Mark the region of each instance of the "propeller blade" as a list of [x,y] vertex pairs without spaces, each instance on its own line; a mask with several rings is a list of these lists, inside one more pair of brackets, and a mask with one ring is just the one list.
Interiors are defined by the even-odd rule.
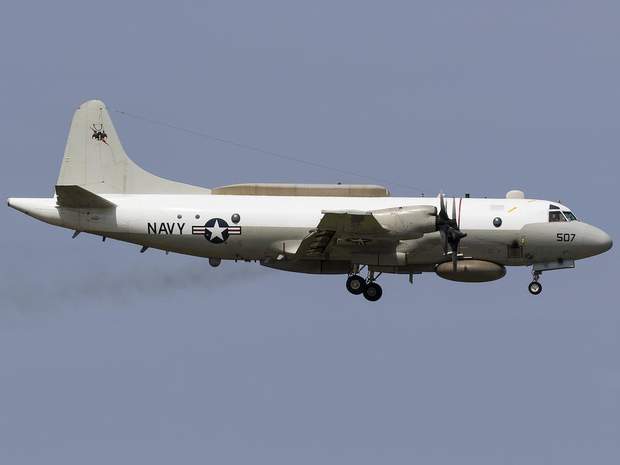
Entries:
[[452,257],[453,271],[455,272],[457,271],[458,253],[458,241],[455,249],[452,253]]
[[459,241],[467,235],[460,231],[459,222],[457,216],[456,198],[452,197],[452,217],[449,216],[447,212],[447,207],[443,193],[439,192],[440,208],[437,217],[437,229],[440,233],[440,234],[444,255],[447,255],[450,251],[454,271],[457,271],[458,253]]
[[447,255],[448,251],[448,238],[445,229],[441,228],[443,229],[440,229],[440,234],[444,255]]
[[442,192],[441,191],[439,195],[440,203],[440,208],[438,216],[442,219],[446,219],[447,217],[445,202],[444,197]]
[[[456,225],[456,202],[454,197],[453,196],[452,211],[452,219],[455,223]],[[458,226],[457,227],[458,229]]]

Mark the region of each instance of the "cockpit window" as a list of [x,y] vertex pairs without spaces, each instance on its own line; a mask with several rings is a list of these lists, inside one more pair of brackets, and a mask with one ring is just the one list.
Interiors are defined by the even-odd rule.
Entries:
[[563,213],[568,220],[569,221],[576,221],[577,219],[573,213],[569,211],[563,211]]
[[563,222],[567,221],[561,211],[557,210],[553,211],[549,211],[549,222]]
[[550,211],[551,210],[559,210],[560,208],[558,206],[551,204],[549,206]]

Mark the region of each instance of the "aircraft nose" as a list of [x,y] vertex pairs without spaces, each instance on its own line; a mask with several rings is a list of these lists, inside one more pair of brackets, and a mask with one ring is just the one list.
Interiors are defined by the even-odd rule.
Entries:
[[605,252],[612,248],[613,242],[610,236],[604,231],[600,229],[593,226],[590,226],[587,236],[585,241],[590,252],[594,255],[600,254]]

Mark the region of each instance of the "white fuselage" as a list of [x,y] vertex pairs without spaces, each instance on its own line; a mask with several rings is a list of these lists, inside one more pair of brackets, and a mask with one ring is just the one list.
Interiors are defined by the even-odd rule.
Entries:
[[[115,209],[78,209],[57,207],[55,199],[9,199],[9,205],[34,217],[55,225],[173,252],[204,257],[240,260],[267,260],[279,256],[294,255],[301,241],[316,228],[326,210],[371,211],[394,207],[429,205],[439,208],[439,199],[423,197],[412,198],[392,197],[309,197],[287,196],[199,195],[117,195],[101,195],[116,205]],[[600,253],[596,235],[603,232],[580,221],[548,223],[549,201],[521,199],[487,199],[459,198],[447,200],[448,211],[452,210],[452,202],[456,202],[455,209],[460,221],[460,229],[468,235],[462,240],[460,252],[464,257],[486,260],[505,265],[524,265],[566,259],[576,259]],[[344,260],[356,264],[393,266],[416,265],[433,265],[446,260],[437,232],[420,238],[400,241],[395,250],[386,252],[356,247],[349,252],[346,248],[331,259]],[[211,241],[204,232],[208,220],[219,219],[225,222],[216,222],[214,235],[227,235],[224,241]],[[557,240],[564,234],[575,234],[572,241]],[[501,218],[501,225],[497,228],[492,221]],[[239,215],[238,223],[233,222],[233,215]]]

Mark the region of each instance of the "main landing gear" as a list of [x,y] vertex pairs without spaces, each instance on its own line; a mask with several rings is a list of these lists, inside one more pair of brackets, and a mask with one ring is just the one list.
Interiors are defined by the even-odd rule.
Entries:
[[366,287],[366,283],[364,279],[360,276],[356,274],[349,276],[346,282],[346,287],[349,292],[355,295],[358,295],[363,293]]
[[382,289],[380,285],[375,282],[375,281],[380,275],[375,276],[373,271],[369,271],[367,279],[362,278],[359,274],[353,274],[349,276],[346,282],[346,287],[348,291],[355,295],[363,294],[367,300],[373,302],[379,300],[382,295]]
[[368,282],[363,293],[364,297],[369,301],[373,302],[379,300],[382,295],[382,289],[380,285],[374,282]]
[[540,271],[533,271],[533,281],[528,285],[528,289],[531,294],[536,295],[540,294],[542,291],[542,285],[539,281],[539,280],[541,273]]

